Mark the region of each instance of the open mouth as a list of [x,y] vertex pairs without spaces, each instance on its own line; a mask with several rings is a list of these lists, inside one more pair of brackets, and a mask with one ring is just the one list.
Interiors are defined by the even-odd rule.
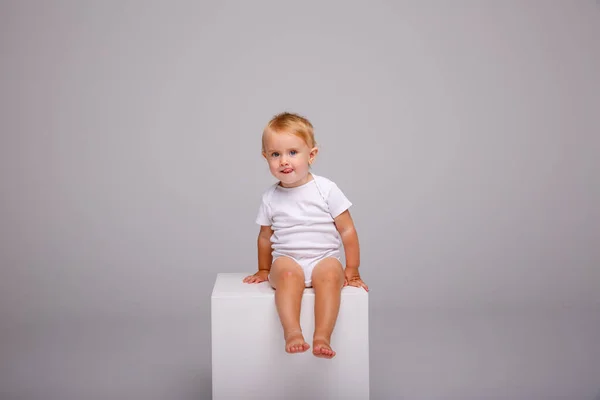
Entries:
[[287,174],[291,173],[293,170],[291,168],[287,168],[283,170],[282,169],[282,173]]

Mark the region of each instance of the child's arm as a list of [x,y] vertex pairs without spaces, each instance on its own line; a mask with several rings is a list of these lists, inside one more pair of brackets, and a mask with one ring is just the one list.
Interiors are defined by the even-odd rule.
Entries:
[[271,246],[270,237],[273,235],[273,231],[270,226],[261,226],[257,241],[258,255],[258,272],[253,275],[246,277],[243,281],[246,283],[258,283],[260,282],[267,281],[272,262]]
[[350,212],[346,210],[334,219],[334,222],[342,240],[345,251],[346,264],[345,273],[345,282],[344,286],[349,285],[357,287],[362,287],[368,291],[368,287],[362,280],[358,271],[360,264],[360,251],[358,237]]
[[265,271],[269,272],[271,267],[272,261],[272,249],[270,239],[273,234],[273,231],[270,226],[261,226],[257,241],[258,251],[258,267],[259,271]]

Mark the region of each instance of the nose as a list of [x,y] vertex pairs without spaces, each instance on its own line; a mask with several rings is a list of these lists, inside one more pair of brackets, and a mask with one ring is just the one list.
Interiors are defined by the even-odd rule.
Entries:
[[288,165],[288,161],[286,157],[282,156],[280,158],[280,165],[283,166]]

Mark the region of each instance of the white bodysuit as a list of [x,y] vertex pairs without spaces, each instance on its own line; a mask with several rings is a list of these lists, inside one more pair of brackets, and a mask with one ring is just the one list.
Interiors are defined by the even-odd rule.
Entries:
[[276,184],[272,185],[262,196],[262,202],[256,219],[256,223],[263,226],[270,226],[274,232],[271,238],[273,261],[282,256],[288,257],[296,261],[304,270],[306,288],[310,287],[312,280],[312,272],[316,264],[324,258],[333,257],[340,259],[341,240],[334,223],[334,218],[349,208],[352,204],[333,181],[313,174],[313,179],[305,184],[294,188],[286,188]]

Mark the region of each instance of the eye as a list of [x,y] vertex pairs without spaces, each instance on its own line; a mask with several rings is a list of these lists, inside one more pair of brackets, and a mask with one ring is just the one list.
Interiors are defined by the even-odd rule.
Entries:
[[274,152],[270,155],[273,157],[278,157],[279,155],[279,153],[278,152]]
[[290,153],[291,156],[293,156],[297,154],[297,151],[295,150],[291,150]]

